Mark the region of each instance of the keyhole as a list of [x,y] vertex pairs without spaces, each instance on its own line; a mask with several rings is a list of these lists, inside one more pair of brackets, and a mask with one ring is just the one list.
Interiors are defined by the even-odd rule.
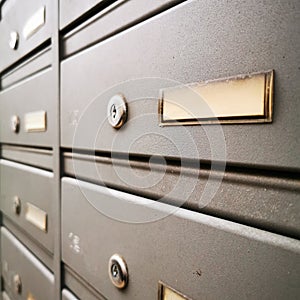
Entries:
[[116,118],[117,110],[115,105],[113,105],[111,109],[112,117],[113,119]]
[[111,269],[112,270],[112,274],[115,279],[119,274],[119,270],[117,265],[115,264],[114,264]]

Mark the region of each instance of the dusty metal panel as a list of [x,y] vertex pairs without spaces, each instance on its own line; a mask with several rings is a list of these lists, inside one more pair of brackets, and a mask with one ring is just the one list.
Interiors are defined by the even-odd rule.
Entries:
[[[128,161],[124,158],[94,156],[72,153],[64,153],[64,174],[69,175],[110,187],[181,206],[198,211],[207,213],[234,221],[295,237],[300,237],[300,204],[299,200],[300,190],[300,180],[297,176],[289,178],[286,173],[276,173],[242,167],[227,166],[225,173],[217,169],[211,170],[209,164],[199,163],[199,170],[196,164],[190,164],[169,160],[166,165],[161,165],[152,161],[132,159]],[[205,194],[205,190],[210,186],[214,188],[215,194]]]
[[34,239],[38,243],[42,245],[52,253],[54,248],[53,224],[53,217],[54,211],[52,203],[53,201],[53,181],[54,175],[50,172],[27,166],[5,160],[0,160],[1,182],[1,208],[2,212]]
[[[2,226],[1,231],[1,252],[2,274],[6,288],[9,289],[16,299],[54,299],[54,275],[31,253],[6,229]],[[17,274],[19,276],[21,284],[19,291],[15,289],[14,279]]]
[[[206,298],[208,294],[213,298],[221,298],[225,295],[231,299],[266,297],[295,298],[300,292],[298,283],[300,274],[300,242],[296,240],[183,209],[175,209],[165,204],[155,202],[142,198],[67,178],[63,178],[62,185],[62,260],[84,278],[108,299],[156,299],[160,280],[192,299]],[[114,287],[110,281],[107,268],[109,258],[116,253],[120,254],[126,261],[129,273],[129,286],[121,291]]]
[[[62,146],[111,151],[190,158],[199,157],[206,160],[226,160],[232,163],[299,169],[300,163],[298,152],[299,146],[298,134],[300,126],[298,115],[299,108],[298,97],[300,91],[298,83],[299,71],[296,63],[299,59],[299,42],[298,19],[299,2],[295,1],[276,4],[272,1],[262,2],[249,2],[232,1],[228,3],[221,2],[190,1],[183,3],[63,61],[61,71],[61,112],[64,117],[61,128]],[[159,89],[178,85],[230,77],[250,73],[275,70],[273,124],[253,124],[225,125],[221,127],[208,125],[170,128],[159,128],[158,107]],[[109,125],[106,118],[107,105],[111,97],[120,92],[126,97],[128,105],[128,117],[127,122],[118,132]],[[216,152],[217,156],[212,157],[212,149]],[[277,26],[279,18],[282,26]],[[277,47],[273,46],[275,40]]]
[[[63,38],[63,57],[69,56],[97,42],[115,34],[118,32],[145,20],[150,17],[162,11],[183,1],[184,0],[158,0],[154,1],[140,0],[119,0],[102,10],[96,15],[71,31]],[[69,9],[70,13],[77,6],[72,4],[72,9]],[[85,6],[86,4],[81,2],[79,6]]]
[[0,68],[0,72],[5,69],[28,53],[36,47],[43,43],[47,39],[49,39],[52,31],[52,21],[53,13],[51,0],[31,0],[24,2],[20,2],[16,0],[5,1],[1,8],[0,41],[1,53]]
[[[52,147],[55,137],[56,132],[55,131],[56,106],[52,85],[53,81],[53,72],[50,70],[46,70],[20,83],[5,90],[0,93],[0,117],[1,121],[0,136],[1,143],[22,144],[37,146]],[[39,132],[26,132],[26,115],[37,112],[38,111],[45,111],[46,117],[47,127]],[[18,128],[14,127],[14,118],[18,118]]]

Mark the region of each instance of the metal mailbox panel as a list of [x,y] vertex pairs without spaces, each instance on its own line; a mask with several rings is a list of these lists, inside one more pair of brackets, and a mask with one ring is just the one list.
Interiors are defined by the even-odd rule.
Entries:
[[60,3],[60,10],[59,8],[60,16],[59,14],[60,22],[60,28],[62,29],[76,19],[81,15],[89,10],[97,4],[102,2],[106,2],[103,0],[87,0],[83,1],[77,0],[60,0],[59,5]]
[[195,165],[179,165],[169,160],[165,165],[151,161],[127,160],[119,157],[95,156],[72,153],[64,153],[64,174],[119,190],[181,206],[194,210],[267,230],[300,239],[300,200],[300,179],[290,178],[285,173],[277,174],[242,168],[232,168],[228,166],[224,173],[219,169],[211,170],[209,165],[201,164],[200,169]]
[[62,300],[78,300],[78,298],[69,291],[65,289],[62,291]]
[[[298,66],[299,58],[299,20],[298,16],[299,0],[281,3],[254,1],[247,2],[233,1],[226,3],[219,1],[189,1],[178,5],[148,20],[69,58],[62,62],[61,110],[64,117],[61,125],[62,145],[66,147],[144,154],[188,158],[201,158],[207,160],[225,160],[235,163],[255,164],[272,167],[287,167],[300,169],[300,161],[298,151],[300,141],[298,137],[300,122],[298,117],[300,88],[298,84],[299,72]],[[275,70],[273,123],[253,124],[225,124],[221,129],[216,125],[159,127],[158,106],[159,90],[172,85],[185,84],[264,71]],[[107,120],[107,106],[111,96],[121,93],[127,98],[128,111],[127,123],[119,130],[112,129]],[[171,84],[169,80],[177,81]]]
[[1,148],[1,157],[5,159],[14,161],[41,168],[49,170],[53,170],[53,151],[49,150],[34,148],[6,145],[1,145],[0,150]]
[[6,292],[4,290],[2,293],[2,299],[5,300],[10,300],[10,298]]
[[32,0],[24,1],[10,0],[4,2],[1,8],[0,37],[1,58],[0,61],[0,72],[2,71],[48,39],[51,35],[53,14],[52,9],[53,4],[51,0]]
[[[63,39],[62,55],[65,57],[73,54],[88,46],[115,34],[120,31],[124,30],[129,27],[141,22],[162,11],[183,1],[181,0],[159,0],[155,1],[139,0],[121,0],[117,1],[112,1],[112,4],[103,9],[97,14],[66,34]],[[77,6],[72,4],[72,9],[68,9],[70,13]],[[86,2],[81,2],[80,6],[86,5]],[[106,1],[101,1],[104,6]]]
[[[6,290],[9,290],[10,294],[13,295],[13,299],[41,299],[50,300],[55,299],[54,294],[54,277],[50,271],[32,254],[5,228],[1,226],[1,252],[2,274]],[[19,292],[15,291],[16,286],[14,281],[15,275],[18,275],[21,283],[21,286]]]
[[[183,209],[178,209],[171,206],[69,178],[62,179],[62,260],[108,299],[156,299],[158,290],[158,282],[161,281],[192,299],[213,298],[223,298],[232,299],[276,297],[281,298],[294,298],[299,296],[300,256],[300,242],[296,240]],[[120,254],[127,262],[129,277],[128,286],[123,290],[118,290],[110,281],[108,274],[108,260],[115,253]]]
[[[1,122],[0,135],[0,139],[1,143],[20,144],[51,147],[55,138],[55,118],[57,117],[55,113],[56,105],[56,100],[52,91],[51,84],[53,80],[53,73],[51,69],[49,69],[12,87],[0,92],[0,118]],[[17,119],[19,124],[17,129],[15,125]]]
[[52,205],[53,199],[53,173],[35,168],[8,161],[4,160],[0,160],[1,188],[1,209],[4,215],[8,217],[16,224],[25,231],[38,243],[43,246],[53,254],[54,243],[53,236],[54,227],[53,220],[53,209]]
[[[169,4],[179,2],[178,0],[165,0],[149,1],[133,0],[129,1],[125,0],[121,0],[117,1],[113,0],[109,1],[99,0],[92,0],[82,1],[78,0],[74,1],[66,0],[60,0],[60,27],[61,29],[68,25],[73,21],[89,10],[94,7],[98,4],[103,4],[103,7],[108,6],[108,10],[104,9],[104,13],[102,16],[106,21],[105,15],[112,10],[114,11],[115,9],[120,12],[118,12],[114,15],[115,19],[115,22],[106,22],[107,24],[100,22],[106,29],[110,26],[111,28],[108,30],[112,31],[116,28],[115,24],[117,23],[125,25],[127,23],[131,23],[125,21],[132,21],[130,17],[135,15],[137,18],[143,10],[144,15],[154,10],[162,7]],[[89,37],[91,39],[93,38],[90,34]]]

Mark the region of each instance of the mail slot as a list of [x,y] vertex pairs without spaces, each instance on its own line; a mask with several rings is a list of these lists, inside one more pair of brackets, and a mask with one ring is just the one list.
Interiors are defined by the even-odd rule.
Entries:
[[9,160],[15,161],[29,165],[42,168],[42,169],[53,170],[53,152],[50,150],[19,146],[1,145],[1,154],[2,158]]
[[0,66],[0,72],[1,72],[27,54],[32,50],[50,38],[52,29],[53,9],[51,0],[37,0],[39,1],[32,0],[24,2],[20,2],[15,0],[4,1],[1,7],[0,38],[1,55]]
[[[299,292],[298,281],[300,273],[300,241],[242,225],[146,199],[70,178],[62,178],[62,260],[69,268],[105,297],[109,299],[156,299],[161,282],[176,294],[185,295],[190,299],[206,298],[208,294],[213,298],[221,298],[225,295],[230,298],[239,298],[243,295],[258,295],[263,298],[273,296],[284,298],[294,298]],[[122,291],[115,287],[110,280],[108,266],[109,259],[116,253],[126,261],[129,277],[128,286]]]
[[210,170],[210,166],[203,163],[199,165],[186,162],[179,163],[175,160],[163,160],[158,158],[146,157],[142,160],[132,158],[127,161],[125,157],[113,155],[110,157],[97,155],[95,156],[76,153],[64,152],[64,174],[124,191],[185,207],[197,211],[213,215],[286,235],[288,234],[295,237],[300,237],[300,219],[296,216],[300,215],[299,197],[300,187],[299,180],[276,176],[272,172],[256,175],[252,169],[238,168],[228,166],[225,172],[219,169]]
[[6,228],[2,227],[1,230],[1,258],[2,274],[4,285],[4,287],[11,299],[55,299],[54,294],[54,276],[35,256],[14,237]]
[[60,12],[60,26],[63,27],[78,17],[80,12],[85,12],[90,8],[97,3],[97,8],[94,7],[94,12],[99,11],[96,15],[88,19],[82,24],[64,35],[63,40],[62,55],[65,57],[73,54],[100,40],[103,40],[112,35],[144,20],[147,20],[150,16],[155,15],[183,1],[181,0],[158,0],[154,1],[140,0],[136,0],[126,1],[122,0],[106,2],[108,1],[92,0],[71,2],[64,0],[60,2],[61,7]]
[[38,243],[52,253],[54,245],[53,236],[53,210],[52,206],[53,198],[53,173],[2,159],[0,162],[1,180],[1,209],[4,215],[24,230]]
[[[295,149],[299,149],[297,102],[298,79],[295,64],[298,59],[295,30],[286,35],[286,28],[297,23],[297,14],[287,2],[281,5],[263,2],[243,2],[235,1],[228,3],[217,1],[206,3],[199,1],[187,1],[149,19],[64,60],[61,67],[61,112],[64,117],[61,124],[61,139],[63,147],[145,155],[156,155],[213,161],[225,161],[236,164],[299,169],[300,161]],[[210,94],[221,93],[217,107],[219,114],[215,114],[216,124],[204,124],[200,122],[185,124],[175,113],[172,117],[180,126],[164,126],[159,111],[162,90],[166,92],[183,86],[193,91],[197,96],[197,87],[204,83],[210,90]],[[254,78],[253,74],[267,74],[272,71],[274,76],[272,118],[265,115],[264,97],[257,97],[255,93],[264,93],[264,81],[258,84],[262,89],[254,90],[253,98],[247,100],[243,94],[250,86],[243,79],[234,83],[231,78]],[[107,118],[108,105],[111,98],[121,93],[126,100],[128,109],[127,121],[118,131],[110,125]],[[225,95],[231,95],[217,84],[211,85],[212,81],[221,83],[223,79],[231,81],[234,93],[238,93],[237,101]],[[279,38],[284,47],[280,52],[274,44]],[[223,123],[224,112],[226,118],[233,118],[235,122]],[[280,27],[274,25],[279,16],[282,23]],[[202,118],[202,114],[195,108],[196,117]],[[193,103],[187,107],[193,113]],[[186,98],[182,98],[180,103],[187,103]],[[241,103],[241,110],[238,109],[236,103]],[[209,96],[208,109],[211,102]],[[260,26],[263,19],[264,26]]]
[[80,15],[84,13],[93,7],[98,3],[105,2],[101,0],[92,0],[82,1],[78,0],[72,1],[72,3],[66,0],[61,0],[60,3],[60,28],[63,28],[70,23],[80,16]]

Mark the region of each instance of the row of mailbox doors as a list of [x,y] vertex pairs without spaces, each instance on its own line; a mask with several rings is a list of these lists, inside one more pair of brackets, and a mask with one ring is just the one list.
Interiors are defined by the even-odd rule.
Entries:
[[[265,296],[296,297],[299,293],[298,281],[299,277],[299,244],[297,240],[242,225],[111,189],[74,178],[62,177],[62,258],[64,265],[64,282],[80,295],[84,290],[72,286],[79,276],[91,285],[98,296],[110,299],[153,299],[157,296],[159,284],[169,286],[194,300],[211,295],[218,298],[225,294],[230,298]],[[4,225],[9,224],[6,219],[11,220],[22,228],[43,247],[53,253],[53,231],[51,199],[51,172],[42,170],[1,159],[1,165],[2,183],[15,175],[18,183],[20,206],[17,210],[12,184],[9,190],[2,190],[2,199],[1,208],[4,214]],[[32,295],[33,299],[53,299],[51,295],[52,289],[44,286],[53,286],[54,276],[6,229],[2,227],[1,238],[2,271],[5,289],[9,292],[18,294],[18,290],[15,286],[19,275],[22,285],[21,297]],[[125,282],[127,286],[123,291],[114,287],[110,259],[115,253],[122,258],[117,272],[128,272]],[[19,186],[28,186],[31,180],[35,181],[37,189],[41,189],[37,194]],[[41,202],[37,195],[47,195]],[[122,260],[126,268],[122,270]],[[50,189],[45,193],[46,185]]]
[[[206,4],[196,0],[182,3],[122,32],[62,61],[61,66],[61,147],[101,151],[130,152],[139,155],[161,155],[175,158],[212,160],[271,168],[299,170],[298,139],[299,123],[297,113],[298,101],[297,70],[294,62],[298,61],[297,38],[290,44],[290,36],[286,34],[286,29],[297,23],[297,13],[287,3],[280,6],[264,3],[245,3],[233,2],[229,5],[224,3]],[[158,110],[162,92],[167,93],[166,88],[260,72],[270,71],[275,70],[275,82],[270,87],[275,99],[267,108],[272,109],[266,120],[254,115],[260,113],[245,106],[245,111],[222,111],[227,107],[236,110],[236,105],[229,103],[217,107],[220,116],[225,115],[227,124],[221,127],[216,125],[172,126],[160,126]],[[1,123],[0,142],[46,147],[52,147],[57,137],[57,98],[52,88],[56,78],[51,67],[51,49],[36,56],[23,68],[36,76],[14,85],[24,75],[19,69],[2,77],[1,108],[0,113]],[[106,119],[111,97],[121,93],[126,99],[128,112],[127,122],[117,131]],[[75,52],[82,48],[80,36],[91,37],[93,43],[98,29],[103,27],[103,19],[99,18],[95,22],[67,38],[63,47],[71,44]],[[122,5],[110,15],[110,23],[118,27],[116,11],[124,9]],[[200,101],[192,99],[187,109],[197,112]],[[279,39],[282,50],[272,46],[272,41]],[[273,26],[279,15],[284,26],[279,27]],[[138,18],[140,11],[136,9],[127,18]],[[240,124],[239,113],[248,116],[244,124]],[[172,114],[176,120],[179,116],[169,109],[166,113]],[[179,89],[175,97],[180,98],[183,91]],[[223,27],[218,26],[221,12]],[[238,29],[247,27],[247,35]],[[238,23],[232,28],[232,20]],[[263,17],[265,26],[260,26]],[[268,35],[268,41],[261,42]],[[239,84],[234,89],[239,90]],[[183,120],[179,125],[185,125]]]
[[[297,1],[276,5],[270,2],[254,3],[186,1],[145,1],[120,1],[96,18],[62,38],[60,122],[62,148],[78,150],[135,154],[135,169],[144,170],[143,157],[162,156],[175,161],[227,161],[234,171],[226,173],[227,182],[221,186],[228,203],[217,201],[207,213],[226,212],[223,216],[283,233],[298,236],[299,227],[297,194],[299,190],[297,178],[283,178],[286,171],[290,175],[299,170],[297,99],[299,92],[297,84],[298,39],[286,35],[286,27],[293,36],[297,18]],[[64,166],[62,184],[62,255],[65,285],[81,299],[157,299],[197,299],[211,295],[216,298],[281,297],[297,297],[299,293],[299,244],[297,240],[147,199],[163,197],[160,188],[130,190],[116,179],[107,165],[107,157],[98,157],[96,163],[104,171],[101,183],[146,196],[140,197],[83,181],[95,181],[94,169],[88,165],[94,160],[88,155],[74,157],[67,152],[63,154]],[[21,9],[14,10],[14,1],[1,5],[0,41],[4,59],[0,64],[1,77],[0,128],[0,142],[4,144],[24,145],[43,148],[32,152],[45,152],[49,159],[37,159],[38,155],[14,152],[14,146],[3,146],[1,164],[1,205],[4,226],[1,230],[1,258],[4,283],[3,299],[54,299],[53,264],[42,260],[45,266],[10,233],[10,223],[15,224],[52,257],[54,251],[53,194],[52,149],[57,137],[57,100],[52,88],[56,75],[52,68],[51,36],[53,5],[52,1],[30,1]],[[272,84],[275,100],[272,112],[273,123],[239,123],[237,117],[222,127],[214,125],[172,126],[161,124],[161,97],[172,88],[181,95],[181,85],[231,77],[241,81],[241,75],[252,73],[270,74],[269,70],[275,70],[275,80]],[[60,30],[69,24],[78,16],[101,1],[90,0],[83,3],[61,1]],[[237,164],[259,168],[275,168],[285,172],[259,180],[268,184],[269,194],[255,183],[259,176],[236,180],[236,176],[246,175],[247,171],[235,172]],[[259,205],[254,211],[247,197],[242,201],[243,187],[260,198]],[[125,100],[127,118],[113,124],[119,112],[114,105]],[[15,69],[8,69],[35,48],[36,55]],[[167,173],[164,183],[174,182],[174,165]],[[66,288],[63,293],[64,299],[76,299]],[[201,183],[198,174],[188,171],[186,178],[194,177]],[[121,260],[114,264],[111,259],[115,253]],[[278,48],[272,47],[274,40],[280,40]],[[73,56],[91,43],[95,45]],[[117,289],[116,284],[127,285],[125,289]],[[279,16],[283,26],[276,26]],[[197,200],[199,193],[197,189],[193,197]],[[195,210],[195,203],[187,207]]]

